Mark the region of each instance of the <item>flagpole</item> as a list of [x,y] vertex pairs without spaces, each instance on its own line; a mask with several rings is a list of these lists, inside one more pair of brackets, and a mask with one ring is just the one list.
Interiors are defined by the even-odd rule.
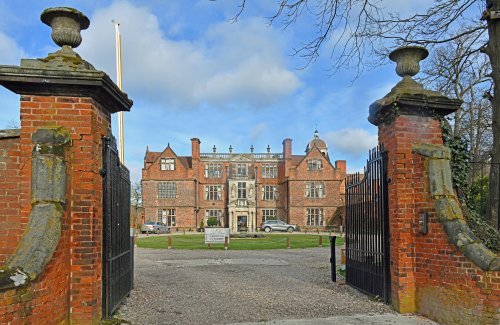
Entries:
[[[121,43],[121,35],[119,29],[119,24],[117,21],[113,20],[115,27],[116,54],[117,76],[117,84],[119,89],[122,90],[122,66]],[[121,110],[118,114],[118,127],[119,149],[119,158],[121,163],[124,163],[124,116]]]

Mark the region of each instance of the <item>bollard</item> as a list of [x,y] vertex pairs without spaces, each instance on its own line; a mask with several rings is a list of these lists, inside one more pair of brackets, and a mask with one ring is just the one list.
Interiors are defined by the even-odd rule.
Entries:
[[206,244],[208,245],[208,249],[212,248],[211,247],[211,244],[210,243]]
[[331,256],[330,260],[331,266],[331,272],[332,282],[336,282],[336,255],[335,248],[336,236],[330,236],[331,248]]
[[319,236],[319,247],[323,247],[323,236]]
[[186,234],[186,230],[184,228],[183,232],[184,236]]
[[172,247],[172,239],[170,235],[168,236],[167,237],[167,249],[171,249]]
[[287,249],[290,249],[291,247],[291,240],[290,235],[287,239]]
[[224,249],[227,250],[228,248],[228,237],[224,237]]

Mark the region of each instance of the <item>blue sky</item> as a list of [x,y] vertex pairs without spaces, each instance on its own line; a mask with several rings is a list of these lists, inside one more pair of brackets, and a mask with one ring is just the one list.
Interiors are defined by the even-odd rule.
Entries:
[[[114,29],[112,19],[119,20],[122,37],[123,63],[123,89],[135,103],[130,112],[125,113],[125,160],[134,181],[139,180],[146,146],[152,151],[161,151],[169,144],[178,155],[191,155],[190,138],[197,137],[201,139],[201,152],[210,152],[215,144],[219,152],[227,152],[230,144],[236,152],[248,152],[252,144],[257,152],[264,152],[269,144],[272,152],[281,152],[283,138],[293,138],[293,153],[302,154],[317,125],[320,136],[328,142],[331,160],[346,159],[349,172],[361,170],[366,160],[368,150],[377,144],[377,129],[367,121],[369,104],[385,95],[399,79],[391,63],[372,70],[365,70],[362,76],[353,81],[356,71],[344,70],[332,76],[328,71],[332,60],[327,46],[317,62],[301,69],[305,63],[301,58],[291,55],[294,49],[313,32],[313,22],[305,19],[285,30],[279,25],[269,26],[265,18],[273,13],[277,1],[261,0],[251,1],[238,22],[233,24],[228,21],[238,11],[237,0],[199,1],[174,0],[114,1],[14,1],[0,0],[0,10],[3,14],[0,23],[0,64],[19,64],[21,58],[41,58],[58,49],[50,38],[50,28],[39,20],[40,13],[47,7],[62,6],[74,7],[88,16],[91,22],[89,29],[82,32],[83,42],[76,50],[82,57],[116,80]],[[0,93],[0,129],[19,123],[19,98],[2,87]],[[384,0],[385,4],[393,9],[405,11],[415,9],[414,0]],[[116,136],[116,116],[113,117],[113,128]]]

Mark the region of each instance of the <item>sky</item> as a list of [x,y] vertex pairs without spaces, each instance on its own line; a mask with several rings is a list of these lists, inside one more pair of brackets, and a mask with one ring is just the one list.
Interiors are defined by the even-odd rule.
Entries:
[[[134,102],[130,112],[124,113],[125,147],[125,163],[130,170],[133,183],[139,181],[146,147],[151,151],[163,151],[168,144],[180,156],[191,156],[191,137],[201,139],[201,152],[211,152],[214,144],[219,152],[227,152],[230,144],[236,153],[249,152],[252,144],[257,152],[265,152],[268,144],[273,152],[282,152],[282,139],[293,138],[293,154],[303,154],[316,129],[328,145],[331,160],[347,160],[348,172],[361,171],[365,165],[368,150],[377,145],[377,128],[367,121],[369,105],[389,92],[399,79],[394,70],[395,64],[390,63],[364,72],[355,80],[356,70],[343,70],[332,75],[328,70],[333,62],[327,45],[317,61],[304,68],[304,59],[293,55],[293,50],[314,31],[314,22],[304,19],[284,30],[280,24],[270,25],[267,18],[276,10],[276,1],[266,0],[250,1],[236,24],[229,21],[239,10],[237,0],[193,0],[63,1],[34,0],[22,1],[0,0],[0,65],[19,65],[21,58],[42,58],[59,49],[50,38],[51,29],[40,21],[40,13],[47,7],[66,6],[76,8],[90,18],[90,28],[82,32],[83,43],[74,51],[116,81],[115,31],[112,20],[119,21],[122,39],[123,73],[123,89]],[[0,87],[0,129],[19,125],[19,96]],[[410,0],[383,0],[384,4],[401,12],[413,10],[431,0],[423,0],[417,4]],[[113,115],[112,129],[117,136],[117,114]]]

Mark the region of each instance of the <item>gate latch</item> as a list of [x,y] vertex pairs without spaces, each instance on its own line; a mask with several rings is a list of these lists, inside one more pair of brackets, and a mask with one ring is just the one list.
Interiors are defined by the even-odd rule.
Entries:
[[420,233],[425,234],[429,233],[428,232],[428,214],[427,212],[423,212],[419,214],[419,215]]

